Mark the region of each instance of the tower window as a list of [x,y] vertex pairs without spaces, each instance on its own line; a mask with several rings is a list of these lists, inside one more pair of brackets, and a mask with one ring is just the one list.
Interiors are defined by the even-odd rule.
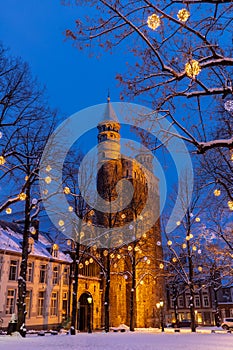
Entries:
[[105,158],[105,152],[102,152],[102,157]]

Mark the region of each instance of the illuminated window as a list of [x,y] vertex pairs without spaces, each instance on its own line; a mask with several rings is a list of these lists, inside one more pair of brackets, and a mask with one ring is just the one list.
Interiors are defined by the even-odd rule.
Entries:
[[38,295],[38,306],[37,315],[39,316],[43,316],[44,304],[45,296],[45,292],[41,291],[40,291]]
[[40,275],[39,282],[42,283],[46,283],[47,277],[47,265],[42,264],[41,266],[40,264]]
[[58,314],[58,293],[56,292],[52,292],[51,298],[50,311],[50,315],[53,316],[57,316]]
[[33,276],[34,268],[34,264],[33,262],[29,262],[27,268],[27,276],[26,280],[29,282],[33,282]]
[[16,290],[14,289],[8,289],[7,293],[6,306],[6,312],[4,313],[8,314],[12,314],[14,313],[15,305]]
[[10,265],[9,280],[11,280],[16,281],[18,276],[18,261],[16,260],[12,260],[10,261]]

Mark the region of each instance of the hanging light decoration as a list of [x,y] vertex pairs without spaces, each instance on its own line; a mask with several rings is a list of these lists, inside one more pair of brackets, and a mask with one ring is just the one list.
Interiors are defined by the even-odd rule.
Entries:
[[193,251],[197,251],[197,247],[195,246],[192,247]]
[[121,255],[119,254],[117,254],[117,259],[121,259]]
[[123,213],[121,216],[122,219],[125,219],[126,217],[125,213],[124,215]]
[[177,226],[181,225],[181,223],[182,222],[178,221],[176,223]]
[[26,198],[26,193],[20,193],[19,196],[18,196],[21,201],[24,201]]
[[35,227],[32,226],[32,228],[31,226],[29,230],[31,234],[36,234],[36,230]]
[[60,227],[64,226],[64,221],[63,220],[59,220],[58,224]]
[[164,268],[164,264],[162,263],[160,263],[159,266],[160,269],[163,269]]
[[84,265],[82,264],[84,263],[79,263],[79,268],[82,269]]
[[201,72],[201,68],[198,61],[194,60],[191,60],[185,64],[185,71],[188,77],[194,79],[195,79],[196,76]]
[[46,176],[48,177],[45,177],[44,181],[48,184],[50,184],[52,180],[50,176]]
[[87,259],[85,262],[86,267],[87,266],[89,265],[89,261]]
[[108,251],[106,250],[104,250],[103,254],[105,257],[108,256]]
[[233,201],[228,201],[228,206],[231,211],[233,211]]
[[214,191],[214,195],[217,197],[221,195],[221,190],[219,189],[215,189]]
[[66,194],[70,194],[70,192],[71,192],[69,187],[65,186],[67,187],[64,187],[63,192]]
[[52,169],[50,165],[47,165],[46,170],[48,172],[50,172]]
[[90,264],[92,264],[94,260],[92,259],[94,258],[90,258],[89,260]]
[[196,222],[200,222],[201,221],[199,217],[196,217],[195,220]]
[[4,165],[6,161],[4,157],[2,156],[0,156],[0,165]]
[[73,210],[74,210],[72,206],[69,206],[68,209],[69,212],[73,212]]
[[231,149],[230,160],[233,161],[233,151]]
[[168,240],[167,245],[170,246],[172,245],[172,241],[170,240]]
[[148,27],[153,30],[157,29],[160,26],[161,22],[160,17],[158,15],[154,14],[150,15],[152,16],[148,16],[147,23]]
[[115,256],[114,253],[111,253],[110,256],[111,259],[114,259]]
[[150,260],[149,258],[146,262],[148,265],[152,262]]
[[6,209],[6,214],[8,214],[8,215],[12,213],[12,209],[9,207],[7,208]]
[[186,22],[190,16],[190,12],[186,9],[184,8],[180,10],[179,10],[177,15],[178,19],[182,22]]
[[185,249],[187,248],[187,246],[184,242],[184,244],[182,244],[182,248]]
[[173,263],[177,262],[177,258],[175,257],[172,258]]
[[198,268],[199,273],[200,271],[201,273],[203,269],[200,265]]
[[132,249],[132,246],[129,245],[128,247],[128,251],[132,251],[133,247]]

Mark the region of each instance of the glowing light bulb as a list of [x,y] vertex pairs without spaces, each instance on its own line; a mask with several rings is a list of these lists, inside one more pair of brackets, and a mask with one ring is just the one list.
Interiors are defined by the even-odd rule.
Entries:
[[148,27],[153,30],[155,30],[160,26],[161,22],[160,17],[158,15],[154,14],[150,15],[152,16],[148,16],[147,23]]
[[203,269],[200,265],[198,268],[199,273],[200,271],[201,273]]
[[48,172],[50,172],[52,169],[50,165],[47,165],[46,170]]
[[190,60],[190,61],[186,63],[185,67],[185,71],[188,77],[194,79],[195,79],[196,76],[201,72],[201,68],[198,61],[194,60]]
[[179,10],[177,15],[178,19],[182,22],[186,22],[190,16],[190,12],[186,9],[184,8],[180,10]]
[[106,250],[104,250],[103,254],[105,257],[108,256],[108,251]]
[[187,246],[184,242],[184,244],[182,244],[182,248],[185,249],[187,248]]
[[82,269],[84,265],[82,264],[84,263],[79,263],[79,268]]
[[68,209],[69,212],[73,212],[73,210],[74,210],[72,206],[69,206]]
[[70,194],[70,192],[71,192],[69,187],[64,187],[63,192],[66,194]]
[[195,220],[196,222],[200,222],[201,221],[199,217],[196,217]]
[[48,184],[50,184],[52,180],[50,176],[46,176],[48,177],[45,177],[44,181]]
[[220,189],[215,189],[214,191],[214,195],[218,197],[219,195],[220,197],[221,193]]
[[132,251],[133,247],[132,249],[132,246],[129,245],[128,247],[128,251]]
[[12,213],[12,209],[9,207],[7,208],[6,209],[6,214],[11,214]]
[[64,221],[63,220],[59,220],[58,225],[61,226],[59,227],[64,226]]
[[26,197],[26,193],[20,193],[19,196],[18,196],[21,201],[24,201],[25,200],[27,196]]
[[228,201],[228,206],[231,211],[233,211],[233,201]]
[[164,268],[164,264],[162,263],[160,263],[159,266],[160,269],[163,269]]
[[4,165],[6,161],[4,157],[2,156],[0,156],[0,165]]
[[170,240],[168,240],[167,245],[170,246],[172,245],[172,241]]

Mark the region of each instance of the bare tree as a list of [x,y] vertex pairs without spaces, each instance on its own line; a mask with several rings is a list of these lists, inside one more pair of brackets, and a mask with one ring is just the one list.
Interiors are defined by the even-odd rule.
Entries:
[[[228,138],[212,138],[210,134],[211,120],[216,121],[219,106],[223,107],[222,118],[229,118],[232,114],[233,106],[232,97],[232,68],[233,64],[231,36],[232,30],[232,1],[204,1],[188,0],[184,1],[168,0],[159,0],[155,3],[149,0],[133,1],[126,1],[101,0],[99,1],[91,1],[86,4],[95,8],[85,20],[77,18],[74,28],[66,30],[66,36],[75,42],[78,47],[84,48],[95,43],[114,52],[114,48],[125,42],[123,48],[132,53],[132,59],[128,66],[128,74],[123,76],[119,74],[118,79],[125,87],[125,92],[131,97],[141,95],[151,102],[155,110],[159,112],[164,118],[168,118],[178,129],[177,134],[171,134],[166,130],[168,137],[179,136],[192,145],[198,153],[204,153],[208,150],[219,147],[224,147],[231,149],[233,145],[232,132]],[[76,1],[77,6],[83,5],[83,1]]]

